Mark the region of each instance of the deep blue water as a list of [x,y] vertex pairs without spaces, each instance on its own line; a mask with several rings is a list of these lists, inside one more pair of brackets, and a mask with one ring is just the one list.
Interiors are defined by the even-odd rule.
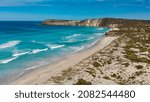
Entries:
[[95,45],[99,38],[103,36],[105,32],[110,30],[106,28],[90,27],[68,26],[47,26],[39,24],[42,22],[18,22],[12,21],[5,22],[7,21],[1,21],[0,24],[0,84],[3,84],[15,79],[17,77],[22,73],[28,70],[36,68],[39,66],[54,62],[58,59],[67,55],[75,53]]

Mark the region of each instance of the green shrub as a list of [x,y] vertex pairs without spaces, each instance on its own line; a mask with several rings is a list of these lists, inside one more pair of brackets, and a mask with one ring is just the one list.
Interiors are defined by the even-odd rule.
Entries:
[[126,62],[126,63],[121,64],[124,65],[126,67],[128,67],[130,64]]
[[144,67],[142,65],[141,65],[134,66],[138,69],[142,69]]
[[94,62],[93,65],[95,67],[99,67],[101,65],[97,62]]
[[87,81],[83,79],[78,79],[77,83],[73,84],[76,85],[92,85],[92,83]]
[[104,76],[103,78],[107,80],[111,80],[109,76]]

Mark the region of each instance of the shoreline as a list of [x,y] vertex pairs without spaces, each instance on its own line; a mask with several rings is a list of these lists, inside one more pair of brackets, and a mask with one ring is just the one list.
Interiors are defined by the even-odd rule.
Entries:
[[99,38],[99,41],[93,46],[89,48],[79,52],[69,55],[64,58],[61,58],[57,61],[53,63],[42,66],[36,69],[26,71],[25,73],[18,78],[13,81],[7,84],[20,85],[34,85],[39,84],[41,85],[45,83],[43,82],[45,82],[51,77],[56,75],[60,73],[64,70],[69,69],[69,67],[73,66],[79,63],[84,59],[90,56],[98,51],[102,49],[110,44],[112,44],[110,43],[119,37],[111,37],[105,36],[101,38]]

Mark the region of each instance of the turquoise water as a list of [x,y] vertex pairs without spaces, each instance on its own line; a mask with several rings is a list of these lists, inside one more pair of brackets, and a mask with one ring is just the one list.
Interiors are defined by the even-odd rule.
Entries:
[[0,22],[0,84],[4,84],[12,80],[13,80],[23,73],[28,70],[33,69],[46,64],[51,63],[57,60],[58,59],[70,54],[76,53],[85,49],[93,46],[97,42],[99,38],[103,36],[105,32],[109,30],[108,28],[89,27],[67,26],[47,26],[39,24],[42,22]]

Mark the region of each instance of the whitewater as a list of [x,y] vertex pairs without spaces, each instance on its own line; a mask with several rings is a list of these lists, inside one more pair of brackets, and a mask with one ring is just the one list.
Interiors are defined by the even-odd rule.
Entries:
[[31,69],[35,69],[41,66],[52,63],[56,61],[61,58],[62,58],[71,54],[77,53],[81,51],[89,48],[95,45],[100,38],[109,30],[108,28],[90,27],[67,26],[49,26],[41,25],[41,22],[30,22],[4,21],[5,22],[0,22],[0,84],[6,84],[11,81],[12,81],[18,76],[19,76],[26,71],[30,70]]

